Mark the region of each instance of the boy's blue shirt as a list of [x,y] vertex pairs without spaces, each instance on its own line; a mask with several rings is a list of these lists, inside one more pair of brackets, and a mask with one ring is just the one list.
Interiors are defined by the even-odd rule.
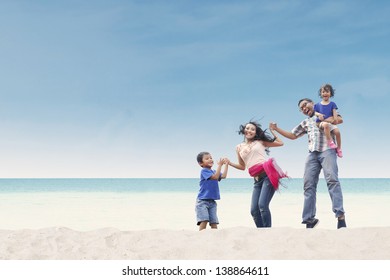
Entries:
[[218,181],[222,178],[220,174],[219,180],[214,180],[209,178],[214,175],[216,171],[211,169],[206,168],[202,168],[200,175],[200,188],[198,196],[198,199],[208,199],[219,200],[220,198],[220,194]]

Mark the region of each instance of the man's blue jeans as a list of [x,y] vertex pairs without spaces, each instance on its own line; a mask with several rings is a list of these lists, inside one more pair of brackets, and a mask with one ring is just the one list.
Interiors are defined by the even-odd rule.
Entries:
[[321,169],[323,170],[325,180],[327,184],[328,190],[332,203],[332,209],[336,217],[344,216],[343,201],[343,197],[340,183],[338,177],[338,170],[336,153],[335,149],[329,149],[323,152],[310,152],[305,163],[304,184],[304,204],[302,216],[302,223],[304,224],[312,222],[316,214],[316,198],[317,186]]
[[269,205],[275,192],[275,191],[269,180],[268,176],[264,176],[257,181],[255,180],[252,196],[251,207],[251,214],[257,227],[271,227],[272,223],[271,218],[271,213],[269,207]]

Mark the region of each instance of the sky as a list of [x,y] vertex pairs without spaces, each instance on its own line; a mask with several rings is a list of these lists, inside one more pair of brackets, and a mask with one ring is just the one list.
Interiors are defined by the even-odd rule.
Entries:
[[[334,99],[344,120],[340,127],[344,157],[338,160],[340,178],[388,178],[389,135],[390,67],[390,1],[343,0],[339,1],[213,1],[179,0],[166,1],[116,0],[54,1],[0,0],[0,178],[198,178],[200,169],[195,156],[202,151],[209,151],[215,159],[226,157],[237,163],[235,148],[244,139],[237,132],[240,125],[255,119],[266,129],[271,121],[289,131],[304,119],[297,106],[297,101],[305,96],[319,102],[318,90],[323,83],[330,83],[336,88]],[[292,178],[302,178],[305,159],[308,153],[307,140],[306,136],[293,141],[284,138],[285,146],[271,149],[271,155]],[[249,173],[229,168],[228,177],[247,178]]]

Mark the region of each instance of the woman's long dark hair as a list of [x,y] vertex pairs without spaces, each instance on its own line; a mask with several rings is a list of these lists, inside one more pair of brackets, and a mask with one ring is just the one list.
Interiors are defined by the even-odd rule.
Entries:
[[245,135],[245,128],[247,124],[251,124],[255,126],[256,128],[256,134],[254,138],[254,140],[259,140],[267,142],[273,142],[275,141],[275,137],[273,137],[266,132],[267,129],[263,130],[258,122],[253,121],[249,121],[249,122],[243,125],[240,125],[238,133],[241,135]]

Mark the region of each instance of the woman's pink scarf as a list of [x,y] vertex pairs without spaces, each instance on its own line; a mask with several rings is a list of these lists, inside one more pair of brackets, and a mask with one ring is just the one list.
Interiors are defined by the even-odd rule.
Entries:
[[271,183],[275,190],[277,190],[279,186],[280,179],[283,178],[288,178],[287,174],[277,165],[276,161],[272,158],[270,158],[270,159],[263,163],[254,165],[248,169],[250,176],[254,177],[264,172],[266,173]]

